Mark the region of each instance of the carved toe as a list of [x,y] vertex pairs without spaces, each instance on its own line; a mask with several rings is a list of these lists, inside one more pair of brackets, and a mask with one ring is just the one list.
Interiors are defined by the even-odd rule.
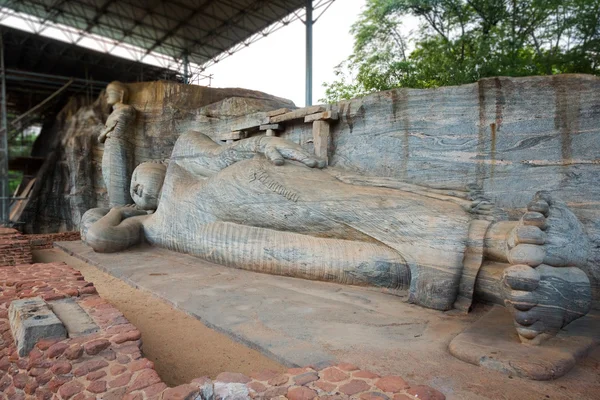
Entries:
[[519,244],[509,251],[508,257],[508,261],[512,264],[523,264],[528,265],[534,267],[542,264],[546,255],[545,251],[543,246],[541,246],[530,244]]
[[546,221],[546,217],[541,213],[532,211],[528,211],[523,215],[522,220],[524,225],[535,226],[544,231],[547,227]]

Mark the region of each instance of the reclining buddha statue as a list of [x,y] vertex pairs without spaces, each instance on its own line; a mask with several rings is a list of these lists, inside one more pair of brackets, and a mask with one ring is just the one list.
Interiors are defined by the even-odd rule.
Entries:
[[509,221],[493,217],[500,214],[493,204],[474,199],[471,192],[432,189],[389,179],[354,176],[336,168],[329,167],[296,144],[279,137],[256,136],[226,144],[218,144],[204,134],[191,131],[179,137],[168,162],[145,162],[136,167],[131,176],[130,195],[135,204],[88,210],[81,221],[82,239],[97,252],[118,252],[142,242],[199,257],[208,261],[245,270],[353,285],[374,286],[390,291],[408,290],[408,302],[439,310],[469,306],[473,296],[508,306],[522,343],[538,344],[556,334],[560,329],[589,311],[591,303],[590,281],[579,267],[585,263],[590,245],[581,223],[563,202],[546,192],[537,192],[519,221]]

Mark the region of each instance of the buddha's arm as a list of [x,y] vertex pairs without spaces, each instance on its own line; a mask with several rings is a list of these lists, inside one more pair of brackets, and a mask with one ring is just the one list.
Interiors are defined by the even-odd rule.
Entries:
[[132,123],[135,119],[135,110],[131,105],[120,104],[109,117],[101,134],[99,135],[98,140],[100,143],[104,143],[107,138],[112,137],[124,139],[127,138]]
[[97,252],[107,253],[121,251],[141,242],[143,238],[143,220],[149,217],[145,211],[138,210],[128,207],[114,207],[105,215],[89,226],[85,239],[86,243]]
[[257,136],[240,140],[230,144],[219,145],[207,136],[198,132],[190,132],[181,136],[174,147],[171,159],[190,172],[206,176],[213,175],[219,171],[239,161],[251,158],[258,154],[264,154],[274,165],[282,165],[285,159],[299,161],[310,167],[323,167],[324,163],[308,153],[295,143],[276,137]]

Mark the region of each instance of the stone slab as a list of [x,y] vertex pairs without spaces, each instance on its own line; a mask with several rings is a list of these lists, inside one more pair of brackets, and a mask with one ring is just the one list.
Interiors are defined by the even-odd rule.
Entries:
[[39,340],[49,338],[67,338],[67,333],[63,324],[57,317],[42,298],[38,297],[24,299],[12,301],[9,307],[9,318],[11,330],[17,346],[17,353],[22,357],[28,354]]
[[294,120],[298,119],[302,119],[306,116],[312,114],[321,112],[326,111],[325,107],[321,106],[310,106],[303,108],[299,109],[283,114],[272,116],[269,120],[271,124]]
[[425,333],[428,326],[442,321],[448,331],[457,333],[465,328],[464,322],[478,317],[471,315],[448,320],[442,313],[407,304],[405,294],[393,295],[374,289],[347,286],[257,273],[220,266],[197,258],[145,245],[119,253],[105,254],[96,253],[82,242],[55,242],[55,246],[138,288],[146,290],[206,324],[290,367],[302,366],[347,360],[346,353],[364,346],[379,350],[404,348],[416,350],[442,338]]
[[51,309],[62,322],[67,330],[69,337],[77,337],[98,332],[99,328],[97,324],[93,320],[77,302],[72,298],[66,298],[49,302]]
[[463,361],[514,376],[538,380],[549,380],[559,378],[568,372],[595,347],[600,343],[600,314],[594,312],[572,323],[555,337],[538,346],[527,345],[521,343],[513,326],[511,314],[504,308],[496,305],[492,310],[452,340],[448,348],[452,354]]
[[289,366],[317,364],[321,369],[333,360],[350,363],[380,375],[397,375],[435,388],[445,394],[448,400],[474,400],[510,398],[568,400],[572,399],[595,400],[600,392],[600,347],[595,349],[586,359],[576,365],[570,373],[555,381],[535,381],[508,375],[459,360],[447,351],[450,341],[489,311],[492,307],[476,303],[469,314],[433,311],[405,303],[406,298],[369,289],[262,274],[215,265],[193,257],[161,249],[144,246],[113,254],[98,254],[79,242],[59,242],[54,245],[64,249],[44,250],[52,253],[52,259],[66,262],[75,267],[78,263],[68,253],[129,284],[161,299],[216,330]]

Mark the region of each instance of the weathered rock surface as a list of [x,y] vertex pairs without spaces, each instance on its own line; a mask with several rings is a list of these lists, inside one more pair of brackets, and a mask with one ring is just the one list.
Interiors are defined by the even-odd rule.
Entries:
[[[592,245],[592,251],[587,263],[580,267],[589,275],[597,307],[600,296],[600,186],[598,181],[600,162],[600,78],[586,75],[561,75],[546,77],[509,78],[505,77],[485,79],[473,84],[424,90],[406,89],[391,90],[339,103],[339,122],[331,126],[328,164],[365,175],[401,179],[408,182],[438,188],[463,188],[472,182],[481,187],[485,196],[507,211],[513,220],[520,218],[530,200],[538,190],[545,190],[565,201],[584,226]],[[313,149],[312,124],[298,123],[289,127],[280,135]]]
[[[590,278],[595,299],[600,298],[600,221],[598,173],[600,166],[598,136],[600,132],[600,78],[583,75],[563,75],[550,77],[502,78],[486,79],[474,84],[425,90],[398,89],[374,94],[338,104],[339,120],[331,125],[328,155],[330,165],[370,176],[395,179],[436,188],[463,188],[474,183],[498,206],[507,210],[514,220],[520,217],[529,201],[538,190],[546,190],[565,201],[583,224],[593,249],[586,265],[581,266]],[[129,104],[136,108],[135,163],[168,157],[178,136],[189,130],[197,130],[215,138],[217,134],[228,133],[259,122],[263,114],[255,112],[292,106],[287,101],[259,93],[234,89],[212,89],[161,82],[129,84],[130,92]],[[62,126],[61,142],[44,178],[38,180],[44,183],[26,209],[28,230],[76,229],[83,212],[92,207],[104,206],[107,199],[100,172],[101,148],[94,140],[108,113],[100,98],[94,105],[81,108],[70,118],[67,110],[56,123]],[[301,120],[287,121],[278,134],[314,151],[312,124]]]
[[[103,147],[97,139],[110,112],[103,93],[92,105],[83,105],[75,99],[68,104],[57,117],[56,122],[50,133],[42,133],[42,139],[53,149],[38,175],[38,184],[34,187],[31,199],[21,218],[27,232],[50,232],[78,230],[81,217],[87,209],[109,205],[101,170]],[[172,82],[156,82],[127,84],[130,93],[128,103],[136,109],[136,120],[132,140],[135,148],[134,165],[150,160],[159,160],[169,157],[177,137],[188,130],[199,130],[211,136],[236,129],[237,125],[245,125],[249,115],[285,107],[295,108],[291,101],[255,91],[240,89],[222,89],[179,84]]]

